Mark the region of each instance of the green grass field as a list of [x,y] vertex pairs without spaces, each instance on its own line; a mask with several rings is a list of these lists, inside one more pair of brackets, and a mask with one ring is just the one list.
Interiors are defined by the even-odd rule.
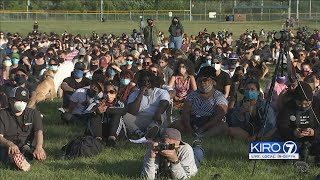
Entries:
[[[44,117],[45,150],[47,151],[48,159],[43,162],[33,162],[31,172],[26,173],[14,171],[1,166],[0,175],[0,179],[6,180],[13,179],[93,179],[138,179],[143,160],[144,154],[148,147],[145,145],[137,145],[126,142],[120,142],[117,148],[106,148],[100,155],[90,158],[82,158],[74,160],[59,160],[60,148],[77,135],[81,135],[84,131],[84,127],[66,125],[61,122],[60,115],[56,109],[61,105],[60,99],[53,102],[43,102],[38,106]],[[255,175],[251,176],[254,161],[248,161],[248,144],[240,141],[236,141],[226,138],[208,138],[203,140],[203,146],[206,152],[206,158],[197,175],[194,179],[204,180],[211,179],[214,174],[221,174],[219,179],[226,180],[244,180],[251,179],[258,180],[299,179],[299,174],[293,165],[279,161],[258,161]],[[138,27],[136,22],[107,22],[103,24],[98,22],[59,22],[55,21],[49,22],[45,22],[39,21],[40,30],[48,32],[53,31],[61,33],[65,30],[69,32],[76,33],[88,34],[94,30],[99,33],[106,32],[112,32],[119,35],[123,32],[129,32],[134,28]],[[202,23],[198,22],[190,23],[184,22],[185,30],[187,34],[195,34],[206,27],[209,31],[217,31],[225,29],[234,32],[236,36],[247,29],[253,29],[278,30],[281,26],[281,22],[261,22],[239,23]],[[18,23],[6,22],[0,22],[0,30],[7,32],[8,30],[25,34],[31,30],[33,22],[22,22]],[[318,169],[311,164],[311,168],[308,174],[304,175],[303,179],[311,179],[319,173]],[[165,31],[170,23],[159,22],[158,25],[161,30]],[[186,142],[191,143],[193,138],[185,137]],[[315,24],[308,24],[309,27],[315,28]]]

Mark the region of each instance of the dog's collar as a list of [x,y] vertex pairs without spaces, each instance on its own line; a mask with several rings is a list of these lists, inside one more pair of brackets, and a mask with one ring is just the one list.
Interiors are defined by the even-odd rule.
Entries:
[[51,78],[54,79],[54,76],[50,75],[46,75],[46,76]]

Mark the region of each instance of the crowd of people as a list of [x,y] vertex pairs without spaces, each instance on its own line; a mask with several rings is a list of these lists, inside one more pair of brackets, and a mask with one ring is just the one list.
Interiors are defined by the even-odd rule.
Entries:
[[[44,99],[62,98],[61,120],[68,124],[79,124],[85,127],[86,135],[91,136],[111,147],[116,147],[118,139],[125,138],[135,139],[145,137],[154,142],[146,155],[141,176],[147,179],[154,179],[159,172],[159,154],[166,158],[170,174],[176,179],[187,179],[196,174],[197,170],[203,158],[203,151],[198,139],[211,136],[227,136],[248,141],[253,141],[260,138],[282,141],[292,140],[301,143],[300,157],[304,161],[308,161],[309,154],[315,156],[315,164],[320,165],[319,95],[320,81],[320,35],[319,31],[309,32],[299,29],[295,33],[291,27],[287,33],[291,40],[285,41],[274,39],[274,32],[247,30],[236,39],[230,31],[209,32],[205,29],[196,35],[187,35],[179,18],[174,17],[168,31],[169,37],[160,31],[152,19],[147,19],[147,25],[138,32],[135,28],[130,35],[98,34],[94,31],[90,37],[65,33],[61,34],[40,32],[37,27],[24,38],[18,33],[0,32],[1,86],[0,119],[0,159],[4,162],[15,161],[15,154],[23,153],[27,146],[33,149],[32,155],[39,160],[43,160],[47,157],[43,147],[43,131],[42,116],[37,109],[37,104]],[[277,74],[274,89],[270,89],[272,76],[269,71],[269,67],[273,66],[281,59],[284,51],[289,55],[284,57],[286,65],[291,63],[292,69],[284,68]],[[192,147],[181,140],[181,134],[191,135],[197,139]],[[157,147],[159,143],[174,144],[176,148],[162,150]],[[265,115],[267,100],[271,101],[269,109]],[[179,111],[179,117],[173,116],[173,110]],[[268,97],[269,91],[273,91],[272,97]],[[287,49],[282,48],[286,42]],[[265,90],[261,87],[266,84]]]

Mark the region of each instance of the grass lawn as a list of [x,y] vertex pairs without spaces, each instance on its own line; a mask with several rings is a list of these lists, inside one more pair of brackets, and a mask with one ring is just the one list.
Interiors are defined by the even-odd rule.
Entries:
[[[68,126],[62,123],[60,119],[60,115],[56,109],[60,107],[61,101],[56,99],[54,102],[44,102],[39,105],[39,109],[44,116],[45,149],[48,155],[48,159],[44,162],[33,162],[31,172],[26,173],[14,171],[0,166],[0,179],[6,180],[13,179],[74,179],[138,179],[143,160],[144,154],[148,147],[145,145],[137,145],[126,142],[120,142],[116,149],[106,148],[100,155],[90,158],[83,158],[67,161],[59,160],[60,148],[77,135],[83,134],[85,128],[76,126]],[[248,145],[240,141],[233,141],[227,138],[209,138],[203,140],[203,146],[206,152],[206,158],[196,177],[192,178],[202,180],[211,179],[214,174],[221,174],[219,179],[230,180],[253,179],[255,180],[288,179],[299,179],[299,175],[293,165],[277,161],[258,161],[255,175],[251,176],[254,161],[248,161]],[[91,22],[39,21],[40,30],[48,32],[53,31],[61,33],[65,30],[74,33],[86,33],[90,34],[93,30],[99,33],[106,32],[112,32],[119,35],[123,32],[129,33],[133,28],[138,28],[138,22],[117,22],[107,23]],[[236,37],[247,29],[253,29],[278,30],[281,26],[281,22],[259,22],[237,23],[222,23],[184,22],[185,30],[188,34],[195,34],[206,27],[209,31],[217,31],[225,29],[234,32]],[[4,31],[19,32],[25,34],[31,30],[33,22],[0,22],[0,30]],[[312,168],[304,177],[304,179],[311,179],[320,172],[311,164]],[[169,22],[158,22],[159,29],[165,32],[169,24]],[[189,143],[193,142],[191,137],[185,137],[184,140]],[[309,27],[315,28],[315,24],[310,24]]]
[[[91,35],[91,31],[95,31],[100,34],[105,33],[113,33],[120,36],[123,32],[127,33],[131,33],[133,28],[139,30],[139,22],[127,21],[113,21],[104,23],[95,21],[44,21],[38,20],[39,27],[39,31],[44,32],[56,32],[61,34],[65,31],[75,34],[86,34]],[[199,31],[203,31],[205,27],[210,32],[216,32],[226,30],[230,31],[234,33],[234,38],[238,38],[240,34],[246,31],[246,29],[252,30],[256,30],[258,33],[262,28],[266,31],[274,30],[279,31],[283,22],[281,21],[246,22],[210,22],[206,21],[206,22],[197,21],[193,22],[186,21],[182,23],[186,33],[189,35],[193,34],[196,35]],[[33,25],[33,21],[24,21],[20,22],[0,22],[0,31],[9,32],[18,32],[24,35],[28,32],[32,31]],[[155,22],[159,29],[159,30],[167,34],[170,22],[163,21]],[[312,21],[304,21],[300,22],[300,26],[308,26],[311,31],[316,28],[319,28],[319,25]]]

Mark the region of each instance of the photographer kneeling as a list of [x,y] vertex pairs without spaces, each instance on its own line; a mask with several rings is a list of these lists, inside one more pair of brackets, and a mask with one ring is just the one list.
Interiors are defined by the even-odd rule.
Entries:
[[144,159],[143,170],[142,168],[141,177],[144,179],[181,179],[188,179],[196,174],[198,170],[197,167],[196,162],[200,163],[203,158],[203,150],[199,151],[195,148],[201,148],[199,147],[194,147],[194,149],[188,144],[181,141],[181,136],[180,132],[176,129],[172,128],[167,128],[162,131],[161,136],[161,141],[158,143],[153,143],[151,147],[147,152]]
[[[307,162],[309,154],[315,156],[315,164],[320,167],[320,149],[319,126],[316,115],[312,111],[312,105],[313,95],[311,87],[307,83],[302,82],[291,92],[285,92],[287,93],[291,93],[292,100],[283,105],[284,108],[279,112],[277,119],[277,130],[276,134],[279,139],[283,141],[295,141],[300,143],[299,150],[300,160]],[[316,110],[315,113],[319,113]]]

